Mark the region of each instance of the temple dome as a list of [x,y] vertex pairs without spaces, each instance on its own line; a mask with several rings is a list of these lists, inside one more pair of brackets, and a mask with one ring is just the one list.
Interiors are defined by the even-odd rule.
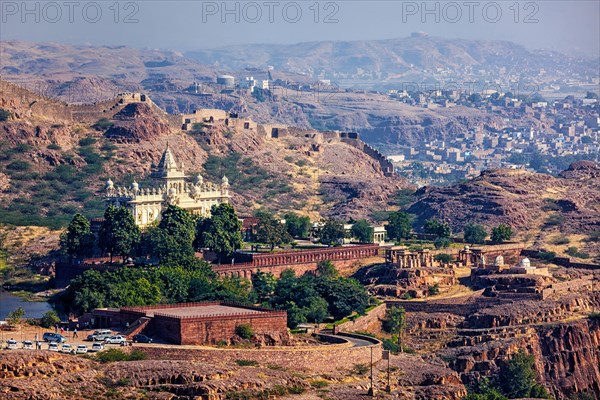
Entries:
[[112,189],[114,188],[114,184],[112,180],[109,178],[106,182],[106,189]]
[[531,266],[530,260],[527,258],[525,258],[520,261],[520,267],[525,268],[530,268]]

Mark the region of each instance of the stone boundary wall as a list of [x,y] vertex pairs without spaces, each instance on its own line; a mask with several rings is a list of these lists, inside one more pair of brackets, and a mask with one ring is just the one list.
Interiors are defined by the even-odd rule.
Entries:
[[542,290],[542,299],[545,299],[549,297],[554,294],[569,292],[577,292],[583,289],[591,289],[593,282],[592,283],[593,275],[589,275],[582,278],[558,283],[554,283],[547,288]]
[[406,312],[439,313],[448,313],[466,317],[482,309],[502,304],[509,304],[514,302],[509,299],[487,298],[480,298],[474,303],[470,303],[466,304],[462,303],[458,303],[430,301],[411,301],[397,300],[387,301],[386,303],[388,307],[397,306],[402,306]]
[[350,145],[360,150],[378,162],[385,176],[392,176],[394,173],[394,167],[392,162],[384,155],[378,150],[366,143],[357,137],[355,138],[348,138],[348,135],[346,133],[346,137],[341,139],[342,142]]
[[[587,269],[591,270],[600,269],[600,264],[588,263],[580,263],[571,261],[570,257],[555,257],[547,262],[551,263],[568,268],[574,268]],[[522,251],[522,255],[529,257],[538,259],[543,251],[537,250],[528,249]]]
[[325,373],[337,371],[350,370],[357,364],[371,364],[371,350],[373,354],[373,361],[377,363],[382,357],[382,343],[367,336],[351,335],[372,342],[371,346],[353,347],[350,343],[305,347],[287,347],[252,349],[230,349],[188,348],[182,349],[145,346],[136,347],[148,354],[148,359],[187,360],[204,361],[208,363],[232,363],[238,360],[252,360],[258,362],[260,366],[276,365],[296,371],[303,371],[319,373]]
[[364,331],[368,331],[370,327],[374,324],[378,324],[380,320],[384,319],[387,309],[387,303],[383,303],[370,311],[365,315],[358,317],[354,321],[350,321],[334,326],[334,333],[345,332]]
[[[267,273],[272,273],[275,277],[279,277],[284,270],[291,269],[295,271],[297,277],[309,272],[315,271],[317,266],[317,261],[299,264],[281,264],[270,266],[264,266],[260,267],[254,266],[250,263],[243,263],[231,265],[213,265],[212,267],[215,272],[221,276],[238,277],[240,278],[251,279],[252,274],[261,271]],[[368,265],[370,258],[364,258],[360,259],[339,260],[330,260],[338,272],[343,275],[353,273],[357,268]]]

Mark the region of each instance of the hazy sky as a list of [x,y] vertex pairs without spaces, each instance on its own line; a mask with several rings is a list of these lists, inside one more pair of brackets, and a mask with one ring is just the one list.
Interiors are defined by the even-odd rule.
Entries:
[[0,36],[1,40],[54,41],[74,44],[117,45],[170,49],[183,51],[247,43],[293,43],[302,41],[380,39],[404,37],[415,31],[425,31],[431,35],[452,38],[511,40],[531,48],[549,48],[572,53],[578,52],[596,55],[600,54],[600,0],[579,1],[552,0],[534,1],[403,1],[399,0],[381,1],[352,0],[332,1],[199,1],[114,1],[12,1],[0,0]]

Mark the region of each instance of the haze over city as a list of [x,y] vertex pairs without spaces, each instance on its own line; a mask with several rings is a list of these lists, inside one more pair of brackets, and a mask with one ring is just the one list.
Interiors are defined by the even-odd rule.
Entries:
[[363,1],[342,0],[331,2],[312,2],[188,1],[54,2],[38,1],[24,2],[2,1],[0,10],[2,21],[0,40],[54,41],[73,44],[124,45],[185,51],[248,43],[291,43],[328,40],[367,40],[405,37],[416,31],[424,31],[435,37],[513,41],[531,49],[544,48],[579,55],[583,54],[596,56],[600,53],[599,2],[593,0],[494,2],[485,1],[463,2],[435,1]]

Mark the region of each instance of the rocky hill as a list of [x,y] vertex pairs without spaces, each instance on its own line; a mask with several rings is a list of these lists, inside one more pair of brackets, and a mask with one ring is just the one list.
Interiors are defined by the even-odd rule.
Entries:
[[267,207],[277,211],[296,210],[318,218],[325,215],[360,218],[369,216],[371,212],[385,208],[391,197],[398,190],[410,186],[401,177],[385,176],[378,161],[356,148],[333,137],[324,137],[301,130],[279,138],[272,138],[262,129],[237,129],[222,122],[199,124],[193,130],[181,131],[181,117],[166,114],[149,100],[139,101],[128,95],[95,105],[75,106],[35,95],[16,86],[1,81],[0,106],[13,116],[0,124],[0,141],[2,148],[0,160],[0,197],[3,221],[18,224],[59,226],[65,223],[74,212],[81,211],[90,216],[99,216],[103,210],[102,191],[104,183],[109,177],[118,184],[130,185],[134,178],[143,186],[152,163],[157,162],[168,141],[179,162],[183,162],[190,176],[201,172],[208,180],[217,181],[225,174],[229,177],[234,195],[233,201],[239,212],[246,214],[260,207]]
[[[420,34],[414,34],[409,37],[384,40],[303,42],[291,45],[263,44],[232,46],[208,50],[188,52],[188,56],[207,64],[215,63],[235,69],[248,66],[259,67],[274,66],[276,70],[282,69],[315,77],[320,75],[329,78],[342,78],[359,74],[365,79],[376,79],[383,80],[420,75],[423,70],[477,68],[503,67],[522,71],[538,69],[542,66],[552,73],[559,71],[564,65],[574,64],[574,60],[562,56],[557,57],[556,53],[539,51],[530,51],[520,45],[505,41],[495,41],[448,39]],[[591,60],[579,65],[593,71],[594,65]]]
[[[422,226],[427,219],[436,218],[447,221],[455,232],[461,232],[467,223],[481,223],[490,229],[502,223],[508,224],[521,233],[529,236],[530,240],[535,238],[541,245],[547,237],[553,236],[552,240],[559,244],[558,235],[592,235],[600,230],[600,165],[589,161],[575,162],[557,177],[520,170],[501,169],[485,171],[478,177],[464,183],[446,187],[425,187],[417,190],[417,201],[407,210],[415,214],[417,226]],[[597,244],[588,243],[594,253],[598,253]]]

